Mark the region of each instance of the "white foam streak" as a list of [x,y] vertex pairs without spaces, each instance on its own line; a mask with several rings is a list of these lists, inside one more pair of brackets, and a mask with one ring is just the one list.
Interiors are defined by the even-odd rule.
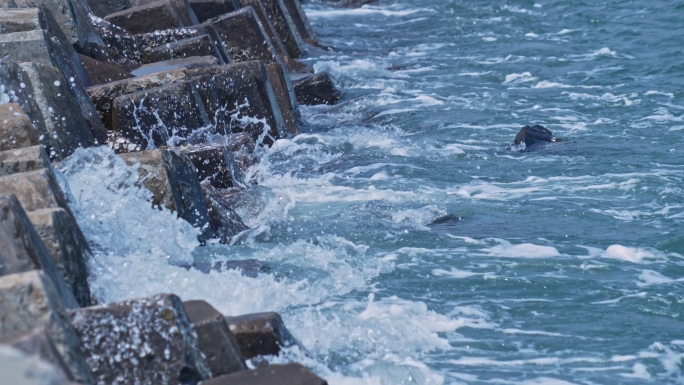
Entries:
[[561,256],[557,249],[551,246],[547,246],[535,245],[530,243],[526,243],[514,245],[507,241],[503,240],[498,240],[501,244],[483,249],[490,256],[494,257],[517,258],[549,258]]

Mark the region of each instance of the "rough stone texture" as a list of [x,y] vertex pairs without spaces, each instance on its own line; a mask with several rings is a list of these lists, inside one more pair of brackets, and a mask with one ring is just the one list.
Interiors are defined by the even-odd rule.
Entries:
[[40,144],[39,137],[30,119],[17,103],[6,103],[0,105],[0,151],[4,151],[19,148],[33,146]]
[[255,61],[246,62],[200,70],[188,71],[189,76],[196,82],[198,91],[207,109],[208,114],[217,131],[226,133],[247,131],[251,134],[253,139],[261,143],[270,144],[282,136],[285,124],[263,64]]
[[[95,31],[90,23],[88,11],[89,8],[85,0],[14,0],[17,8],[41,8],[45,13],[49,13],[55,20],[58,27],[66,39],[65,44],[71,44],[78,47],[79,51],[89,56],[96,56],[99,48],[104,46],[100,38]],[[12,7],[3,3],[2,8],[9,8]]]
[[[199,24],[196,16],[188,0],[169,0],[169,4],[170,4],[173,10],[178,16],[182,23],[186,26],[190,26]],[[130,0],[132,6],[136,6],[141,5],[148,4],[158,1],[156,0]]]
[[[70,289],[65,282],[56,265],[35,229],[29,220],[20,203],[13,194],[6,197],[0,197],[0,244],[4,246],[0,253],[0,275],[5,275],[23,272],[41,268],[54,284],[58,295],[66,306],[71,308],[79,306]],[[88,298],[86,303],[90,303]]]
[[27,213],[28,217],[47,249],[62,276],[81,306],[90,306],[91,298],[88,283],[88,272],[85,261],[90,257],[91,253],[86,239],[75,220],[63,208],[51,208],[31,211]]
[[[5,345],[10,346],[27,355],[38,358],[54,366],[66,380],[74,381],[74,377],[69,368],[64,361],[57,349],[54,343],[45,329],[41,327],[0,338],[0,346]],[[3,375],[3,380],[8,380]]]
[[77,381],[88,384],[92,382],[92,377],[81,350],[80,343],[68,316],[52,282],[42,271],[37,270],[0,277],[0,338],[38,328],[44,328],[54,343],[57,350]]
[[1,96],[5,101],[17,103],[26,113],[30,117],[39,136],[40,142],[48,148],[48,153],[52,158],[59,159],[71,154],[77,148],[91,146],[95,143],[94,136],[88,121],[84,119],[81,109],[69,90],[70,86],[56,69],[52,67],[34,63],[8,64],[0,63],[0,82],[4,88],[4,92]]
[[213,41],[209,35],[202,35],[200,36],[181,40],[158,46],[149,51],[144,52],[142,56],[143,63],[150,63],[194,56],[214,56],[220,59],[220,55],[216,50]]
[[232,317],[226,315],[225,319],[235,337],[243,356],[248,359],[261,355],[278,355],[281,347],[286,347],[291,346],[297,343],[284,324],[279,314],[274,312],[260,313],[250,314]]
[[304,66],[300,63],[295,61],[289,54],[287,49],[283,43],[264,6],[260,0],[240,0],[241,5],[244,7],[252,7],[255,11],[263,28],[272,44],[282,63],[286,65],[290,70],[296,71]]
[[525,125],[519,132],[514,139],[514,144],[517,145],[524,143],[525,145],[525,149],[529,149],[531,147],[553,142],[561,141],[563,139],[556,138],[550,130],[540,125],[529,126]]
[[86,90],[94,104],[105,127],[110,130],[112,129],[112,107],[114,103],[114,99],[120,96],[163,86],[168,84],[185,81],[189,79],[186,73],[181,70],[171,70],[133,78],[113,82],[97,86],[90,87]]
[[42,28],[42,23],[40,19],[40,10],[36,8],[22,9],[1,9],[6,7],[0,6],[0,30],[0,34],[6,34],[31,31]]
[[212,271],[220,272],[226,270],[240,270],[241,274],[246,277],[255,278],[261,274],[269,273],[272,269],[262,261],[255,259],[249,259],[245,260],[208,261],[197,262],[193,263],[192,266],[187,267],[188,269],[193,268],[202,272],[208,274]]
[[[242,185],[244,185],[244,177],[236,165],[235,160],[231,152],[224,146],[219,144],[208,145],[194,145],[184,146],[177,149],[179,153],[184,155],[192,161],[197,170],[200,181],[206,180],[213,186],[217,188],[227,188]],[[2,160],[0,152],[0,162]]]
[[131,4],[129,0],[87,0],[88,5],[92,11],[96,16],[104,18],[106,16],[113,13],[121,11],[131,7]]
[[196,334],[188,319],[181,301],[176,295],[163,294],[141,299],[133,299],[76,310],[71,313],[72,322],[81,341],[82,347],[96,383],[111,384],[117,383],[149,385],[166,384],[194,384],[211,376],[210,370],[200,350]]
[[218,239],[222,243],[229,244],[234,236],[238,235],[240,232],[250,229],[244,223],[241,218],[234,210],[229,200],[225,199],[224,195],[225,189],[217,189],[207,182],[201,184],[208,211],[210,228],[214,237]]
[[[177,212],[178,216],[189,222],[195,227],[202,228],[209,222],[209,216],[204,198],[195,167],[189,159],[169,149],[151,150],[119,155],[130,165],[138,164],[138,171],[145,187],[153,193],[153,206],[158,207],[164,206],[173,211]],[[202,238],[207,239],[210,231],[207,227],[203,233]]]
[[318,45],[318,42],[312,27],[303,9],[299,0],[282,0],[290,15],[299,34],[304,42],[314,45]]
[[288,71],[281,65],[274,63],[265,66],[271,84],[273,89],[276,100],[282,114],[285,126],[284,127],[285,131],[291,136],[295,136],[299,133],[298,126],[298,122],[300,119],[300,113],[296,97],[294,91],[294,87],[290,78]]
[[127,69],[121,66],[111,63],[102,62],[83,55],[79,55],[82,64],[89,76],[93,85],[98,85],[135,77],[127,70]]
[[63,192],[57,182],[54,175],[50,169],[37,169],[39,170],[8,175],[0,177],[0,196],[8,196],[14,193],[21,203],[22,207],[27,211],[50,208],[60,208],[64,209],[73,217],[66,200]]
[[302,365],[297,363],[292,363],[284,365],[268,365],[254,370],[238,372],[214,378],[201,382],[200,385],[327,385],[326,381],[318,376]]
[[124,95],[115,98],[112,104],[112,128],[139,145],[143,148],[148,149],[177,143],[199,129],[211,125],[208,116],[194,83],[190,81],[174,83],[136,93]]
[[217,16],[236,11],[241,8],[238,0],[188,0],[199,22],[202,23]]
[[3,384],[20,385],[67,385],[68,381],[64,374],[56,367],[36,356],[30,356],[10,346],[0,344],[0,376],[3,380]]
[[181,68],[192,69],[199,69],[217,66],[220,62],[216,56],[192,56],[183,58],[173,59],[165,61],[145,64],[130,73],[136,76],[143,76],[152,74]]
[[326,104],[331,105],[336,103],[340,99],[341,94],[336,88],[330,76],[326,71],[312,75],[306,75],[293,78],[294,88],[297,100],[300,104],[311,105]]
[[200,348],[214,377],[247,369],[234,337],[224,319],[222,314],[207,302],[201,300],[185,301],[184,306],[189,319],[197,333]]
[[107,15],[104,19],[120,27],[133,34],[137,34],[177,28],[182,28],[188,26],[183,23],[172,7],[170,0],[161,0],[150,3],[136,6],[114,13]]
[[294,58],[298,58],[302,56],[303,51],[302,47],[303,43],[302,39],[292,18],[282,0],[260,0],[264,6],[269,17],[273,24],[290,56]]
[[50,160],[42,144],[37,146],[27,147],[4,151],[0,151],[0,176],[2,176],[46,168],[47,169],[51,168]]
[[[240,62],[252,60],[259,60],[265,63],[280,62],[277,53],[261,24],[253,8],[246,7],[236,11],[211,19],[200,26],[206,29],[212,26],[217,35],[212,35],[213,38],[218,38],[224,45],[228,53],[234,62]],[[207,32],[211,34],[209,29]]]
[[246,132],[230,134],[225,136],[225,144],[228,149],[231,150],[235,158],[238,169],[244,172],[251,166],[255,164],[258,160],[254,153],[255,149],[255,143],[250,134]]

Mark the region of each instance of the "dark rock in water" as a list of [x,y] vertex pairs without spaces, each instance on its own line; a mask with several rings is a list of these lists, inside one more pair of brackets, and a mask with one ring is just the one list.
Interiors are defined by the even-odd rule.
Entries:
[[139,176],[143,183],[153,194],[152,207],[165,207],[172,211],[177,212],[177,215],[196,227],[203,229],[200,240],[204,241],[210,237],[210,229],[204,226],[209,223],[209,216],[203,194],[195,168],[190,159],[170,149],[157,149],[120,155],[128,165],[138,165]]
[[257,61],[248,61],[234,64],[196,70],[189,70],[188,75],[197,83],[197,89],[218,132],[230,133],[246,131],[250,133],[254,141],[269,145],[279,138],[284,131],[285,123],[267,74],[264,65]]
[[287,8],[281,0],[241,0],[243,7],[252,5],[249,2],[256,2],[262,4],[267,16],[272,23],[281,41],[286,49],[288,54],[293,58],[299,58],[303,56],[303,41]]
[[239,0],[243,7],[252,7],[255,11],[258,18],[280,59],[285,66],[292,71],[296,71],[306,66],[305,65],[294,60],[283,43],[272,21],[267,12],[262,0]]
[[[18,200],[13,194],[8,197],[0,197],[0,241],[3,248],[0,257],[0,275],[7,275],[41,269],[52,282],[61,301],[66,307],[73,308],[79,307],[76,299],[58,269],[55,263]],[[90,304],[90,298],[83,300],[85,305]]]
[[225,188],[236,187],[244,184],[244,176],[241,171],[237,168],[232,152],[223,145],[215,144],[210,145],[197,145],[183,146],[177,149],[178,152],[188,157],[196,167],[200,181],[208,181],[214,188]]
[[303,9],[299,0],[281,0],[287,9],[302,40],[306,43],[317,46],[318,42],[312,27]]
[[0,326],[0,337],[7,337],[39,328],[44,328],[51,339],[60,355],[77,381],[87,384],[93,384],[91,372],[81,349],[80,342],[67,314],[62,301],[51,280],[42,271],[37,270],[15,274],[0,277],[0,312],[3,316]]
[[143,76],[152,74],[181,68],[192,69],[197,69],[214,67],[220,64],[218,58],[210,55],[211,56],[194,56],[174,59],[146,64],[131,72],[134,76]]
[[51,208],[31,211],[27,213],[28,217],[47,249],[62,276],[81,306],[91,306],[91,297],[88,282],[88,271],[85,263],[91,254],[87,241],[74,219],[63,208]]
[[171,29],[189,27],[197,24],[195,15],[191,8],[185,6],[182,1],[168,0],[160,0],[149,2],[138,2],[132,1],[132,7],[106,16],[106,20],[120,27],[133,34],[146,33]]
[[528,149],[532,146],[538,145],[540,144],[561,141],[561,139],[554,137],[552,132],[546,128],[540,125],[529,126],[525,125],[519,132],[516,136],[514,140],[515,145],[525,144],[525,148]]
[[0,176],[2,176],[41,169],[50,169],[51,165],[50,160],[42,144],[37,146],[27,147],[5,151],[0,151]]
[[207,182],[201,184],[209,216],[209,227],[213,236],[223,243],[229,243],[233,237],[241,232],[250,229],[244,223],[238,214],[234,210],[228,200],[224,198],[225,189],[219,189],[212,186]]
[[0,124],[0,151],[3,151],[25,147],[40,145],[39,136],[29,117],[17,103],[5,103],[0,106],[0,121],[4,124]]
[[211,34],[213,33],[217,34],[212,36],[218,43],[222,42],[225,46],[230,56],[234,62],[241,62],[245,61],[258,60],[264,63],[276,63],[280,61],[276,51],[258,19],[258,17],[252,7],[246,7],[234,12],[211,19],[199,26]]
[[129,0],[86,0],[92,12],[98,17],[103,18],[108,15],[114,13],[130,8],[131,4]]
[[202,23],[214,17],[239,10],[241,7],[238,0],[188,0],[199,22]]
[[148,51],[143,52],[142,57],[143,63],[150,63],[190,57],[213,56],[220,60],[221,56],[217,51],[213,41],[210,36],[206,34],[160,45]]
[[255,150],[255,143],[250,134],[246,132],[239,133],[235,133],[224,136],[225,140],[225,144],[228,149],[232,151],[237,165],[238,169],[244,172],[251,166],[257,163],[258,159],[254,152]]
[[131,384],[145,384],[194,385],[212,375],[200,349],[196,334],[189,321],[182,302],[176,295],[161,294],[145,298],[125,300],[118,302],[71,311],[72,323],[80,339],[82,349],[95,379],[95,383],[112,384],[121,382]]
[[247,369],[236,341],[233,335],[225,321],[222,314],[207,302],[200,300],[184,301],[184,306],[189,319],[197,333],[200,348],[206,359],[213,377],[231,373]]
[[298,123],[300,119],[300,113],[293,85],[289,74],[282,64],[273,63],[266,65],[266,70],[276,98],[276,100],[281,111],[285,125],[285,130],[289,135],[296,136],[299,132],[298,127]]
[[[55,67],[33,63],[0,63],[0,79],[11,102],[18,104],[30,118],[42,144],[48,149],[48,155],[53,159],[61,159],[69,155],[79,147],[86,147],[94,145],[95,141],[91,127],[70,89],[70,85]],[[100,119],[95,115],[96,121]]]
[[247,359],[262,355],[278,355],[280,351],[281,347],[288,347],[297,344],[296,340],[291,334],[284,324],[280,315],[274,312],[267,312],[265,313],[256,313],[232,317],[227,315],[225,319],[239,346],[243,356]]
[[112,128],[142,147],[147,149],[169,145],[187,137],[195,131],[209,126],[210,122],[203,103],[193,81],[186,81],[169,84],[159,87],[117,97],[112,102]]
[[230,270],[240,270],[242,275],[246,277],[255,278],[262,274],[270,273],[271,269],[268,265],[263,262],[256,259],[249,259],[245,260],[236,260],[216,261],[196,262],[191,266],[187,267],[187,269],[193,268],[202,272],[208,274],[212,271],[216,271],[218,272]]
[[79,55],[81,62],[89,76],[93,85],[98,85],[135,77],[127,69],[121,66],[111,63],[102,62],[92,58],[83,55]]
[[109,130],[113,130],[112,117],[112,108],[114,104],[114,100],[120,96],[164,86],[170,84],[189,80],[189,76],[181,69],[176,70],[160,72],[145,76],[141,76],[90,87],[86,91],[93,102],[104,126]]
[[317,375],[307,368],[297,363],[284,364],[286,365],[274,364],[261,367],[254,370],[244,371],[217,377],[202,382],[201,385],[327,385],[327,381]]
[[326,71],[312,75],[308,75],[293,77],[294,89],[298,102],[302,104],[309,105],[327,104],[330,105],[334,104],[341,98],[341,93],[336,88],[330,76]]
[[44,361],[53,365],[67,380],[72,381],[75,379],[71,371],[64,361],[57,349],[52,339],[49,335],[44,327],[37,327],[37,328],[0,338],[0,345],[8,345],[22,352],[27,355],[37,357]]

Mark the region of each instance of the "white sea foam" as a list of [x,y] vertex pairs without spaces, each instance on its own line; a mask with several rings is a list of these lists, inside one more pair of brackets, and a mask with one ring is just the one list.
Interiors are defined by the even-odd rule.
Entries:
[[663,253],[656,250],[649,250],[640,248],[628,247],[617,244],[608,247],[602,257],[623,260],[623,261],[641,264],[642,263],[648,263],[665,260],[667,258]]
[[549,258],[562,256],[557,249],[551,246],[546,246],[536,245],[529,243],[516,244],[516,245],[504,240],[496,240],[499,244],[482,250],[490,256],[495,257],[518,258]]
[[529,72],[526,72],[522,73],[516,73],[510,74],[505,76],[504,84],[509,83],[523,83],[530,82],[538,80],[539,79],[535,77]]
[[665,276],[658,272],[651,270],[642,270],[638,278],[637,286],[644,287],[655,285],[671,284],[677,282],[684,282],[684,278],[673,279]]

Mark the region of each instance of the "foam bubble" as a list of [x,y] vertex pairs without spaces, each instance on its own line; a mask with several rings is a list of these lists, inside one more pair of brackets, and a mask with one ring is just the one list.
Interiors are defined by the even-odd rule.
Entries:
[[536,245],[529,243],[525,243],[514,245],[507,241],[503,240],[498,240],[501,244],[483,249],[483,251],[494,257],[519,258],[549,258],[562,256],[557,249],[551,246],[546,246]]
[[605,258],[619,259],[627,262],[638,263],[648,263],[652,261],[665,259],[665,256],[661,253],[656,251],[652,251],[640,248],[628,247],[617,244],[615,244],[608,247],[602,256]]

